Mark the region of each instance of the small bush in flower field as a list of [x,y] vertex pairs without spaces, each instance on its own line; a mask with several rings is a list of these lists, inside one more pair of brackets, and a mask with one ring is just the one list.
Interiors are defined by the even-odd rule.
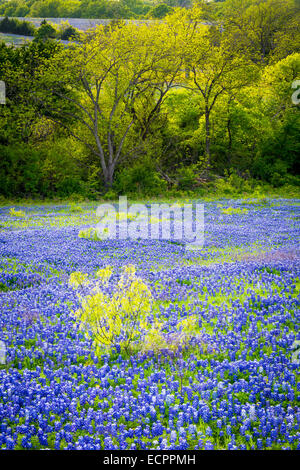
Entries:
[[[90,240],[96,241],[100,241],[103,240],[99,237],[95,228],[91,227],[92,228],[84,229],[79,231],[78,236],[80,238],[84,238]],[[108,230],[106,229],[103,230],[104,233],[108,233]]]
[[[150,290],[144,281],[138,277],[136,275],[134,266],[129,265],[124,268],[121,276],[112,295],[106,294],[103,288],[108,284],[112,271],[109,267],[105,269],[97,271],[97,280],[94,284],[91,293],[85,296],[79,296],[81,307],[75,312],[82,328],[90,329],[93,335],[95,344],[98,349],[100,345],[109,347],[118,346],[122,349],[128,350],[129,346],[139,340],[143,331],[147,326],[147,316],[151,313],[153,298]],[[83,274],[81,279],[86,280]],[[78,273],[76,273],[76,280],[78,277]],[[75,282],[78,285],[77,279]]]
[[227,215],[240,214],[247,214],[248,212],[248,210],[244,208],[245,209],[229,207],[221,210],[222,213]]
[[9,215],[15,217],[25,217],[26,215],[26,213],[24,211],[20,210],[16,210],[15,208],[11,208],[9,212]]

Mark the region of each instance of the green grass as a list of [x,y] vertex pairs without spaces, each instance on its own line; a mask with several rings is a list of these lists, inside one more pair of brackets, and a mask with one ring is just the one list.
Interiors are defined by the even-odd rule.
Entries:
[[[257,205],[269,205],[268,199],[281,199],[279,198],[289,199],[300,198],[300,186],[285,185],[279,188],[274,188],[269,184],[256,181],[256,187],[250,191],[244,191],[232,186],[231,191],[227,192],[216,191],[214,187],[192,191],[168,191],[163,194],[153,195],[131,194],[127,196],[130,203],[149,203],[149,200],[153,202],[167,203],[178,202],[184,203],[193,200],[200,200],[206,202],[212,202],[220,199],[229,200],[244,199],[244,204]],[[68,197],[62,197],[54,196],[50,198],[33,197],[21,198],[6,198],[0,195],[0,207],[4,207],[16,205],[28,206],[33,205],[38,205],[49,206],[58,204],[63,205],[73,204],[80,205],[83,203],[87,205],[104,203],[108,201],[118,203],[118,196],[109,199],[104,196],[99,195],[97,199],[89,199],[79,194]]]

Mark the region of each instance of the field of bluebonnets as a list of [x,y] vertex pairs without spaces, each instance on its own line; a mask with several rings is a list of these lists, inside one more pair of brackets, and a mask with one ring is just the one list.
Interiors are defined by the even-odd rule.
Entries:
[[[44,205],[1,209],[0,339],[6,345],[6,361],[0,367],[0,449],[300,449],[299,361],[295,347],[300,339],[299,250],[300,200],[268,199],[262,200],[222,200],[205,203],[205,245],[201,251],[186,251],[183,243],[164,240],[115,240],[99,241],[77,236],[81,230],[94,224],[96,204]],[[120,278],[121,267],[134,264],[137,276],[149,289],[154,300],[147,321],[154,332],[158,324],[162,335],[158,344],[154,335],[141,348],[123,350],[116,343],[112,349],[95,347],[92,331],[81,327],[75,312],[80,308],[80,283],[70,283],[71,274],[93,281],[100,270],[114,268],[104,284],[105,296],[112,295]]]

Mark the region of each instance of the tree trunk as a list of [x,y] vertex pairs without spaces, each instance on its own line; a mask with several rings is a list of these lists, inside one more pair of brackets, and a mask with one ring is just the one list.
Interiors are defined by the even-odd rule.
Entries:
[[207,102],[205,105],[205,123],[206,139],[206,143],[205,147],[207,160],[207,165],[209,168],[210,164],[210,121],[210,112]]
[[229,167],[231,165],[231,161],[232,145],[232,140],[231,125],[231,121],[230,116],[227,120],[227,124],[228,140],[228,163]]
[[108,190],[112,188],[113,182],[114,173],[114,169],[113,165],[112,165],[108,167],[106,172],[104,174],[104,182],[106,190]]

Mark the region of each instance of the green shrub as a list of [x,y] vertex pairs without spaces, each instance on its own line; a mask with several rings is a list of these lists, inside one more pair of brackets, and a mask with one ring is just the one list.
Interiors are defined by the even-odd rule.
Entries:
[[151,162],[139,162],[129,168],[125,168],[118,174],[114,189],[120,194],[153,195],[158,195],[164,193],[167,188],[167,184],[153,167]]
[[[83,297],[79,296],[81,306],[75,313],[82,329],[92,332],[94,339],[94,343],[98,351],[105,347],[110,348],[118,344],[122,348],[128,352],[130,345],[141,339],[142,333],[148,324],[147,316],[151,314],[153,299],[152,294],[146,283],[140,278],[136,276],[135,267],[131,265],[123,267],[122,274],[112,295],[108,295],[103,287],[107,286],[112,274],[112,268],[108,267],[97,272],[97,281],[93,283],[93,288],[91,294]],[[70,284],[76,288],[83,283],[87,284],[86,275],[77,272],[72,274],[70,278]]]
[[159,4],[151,8],[147,15],[148,18],[152,18],[159,19],[164,17],[170,13],[174,9],[168,5],[164,3]]
[[84,211],[83,207],[78,204],[74,203],[76,202],[71,202],[70,206],[69,207],[69,212],[73,213],[77,213],[80,212],[80,213],[84,212]]
[[118,199],[118,196],[116,192],[111,189],[111,190],[108,191],[101,197],[105,200],[109,201]]
[[229,215],[238,214],[248,213],[248,210],[246,208],[242,209],[238,208],[229,207],[224,209],[223,210],[222,208],[221,213]]
[[26,217],[26,213],[24,211],[20,210],[15,210],[15,208],[11,208],[9,212],[9,215],[15,217]]
[[190,190],[198,186],[199,184],[199,166],[198,164],[194,164],[186,167],[181,167],[177,170],[176,174],[176,178],[178,182],[178,189],[181,190]]
[[35,26],[31,23],[26,21],[19,21],[18,19],[5,17],[1,22],[0,20],[0,32],[5,33],[15,34],[29,36],[34,36],[36,30]]
[[83,195],[79,193],[72,193],[68,198],[69,201],[76,203],[84,202],[85,199]]
[[62,40],[76,40],[80,38],[80,34],[79,31],[70,25],[64,29],[59,33],[58,38]]
[[[77,290],[80,303],[80,308],[74,313],[80,324],[80,328],[88,334],[92,333],[96,350],[100,355],[105,349],[109,351],[113,347],[118,346],[120,350],[130,354],[141,352],[145,353],[149,352],[157,354],[164,352],[177,356],[179,352],[189,347],[192,339],[202,342],[201,334],[197,315],[191,315],[187,318],[181,319],[177,322],[174,332],[170,333],[164,331],[164,323],[158,321],[154,308],[154,299],[151,291],[145,281],[136,275],[135,267],[133,265],[123,266],[120,278],[113,290],[112,294],[108,294],[108,288],[114,270],[111,266],[98,270],[96,274],[96,279],[89,279],[87,273],[75,272],[70,275],[69,286]],[[89,295],[81,295],[81,289],[89,290]]]
[[256,184],[254,180],[249,177],[249,175],[244,175],[247,177],[240,177],[233,168],[229,172],[225,171],[225,177],[215,180],[215,186],[216,192],[220,195],[237,195],[245,193],[251,193],[255,187]]
[[[90,227],[92,228],[84,229],[79,231],[78,236],[80,238],[84,238],[89,240],[98,241],[102,241],[102,240],[97,233],[96,229],[94,227]],[[108,229],[104,229],[104,233],[108,233]]]
[[0,146],[0,152],[1,156],[0,163],[0,191],[2,195],[8,198],[19,196],[33,196],[42,193],[42,177],[40,169],[40,162],[41,156],[39,152],[29,146],[16,144],[11,146]]
[[34,41],[46,41],[50,39],[54,39],[57,38],[58,33],[56,29],[50,24],[45,21],[47,20],[44,20],[41,24],[41,25],[35,33],[35,37]]

